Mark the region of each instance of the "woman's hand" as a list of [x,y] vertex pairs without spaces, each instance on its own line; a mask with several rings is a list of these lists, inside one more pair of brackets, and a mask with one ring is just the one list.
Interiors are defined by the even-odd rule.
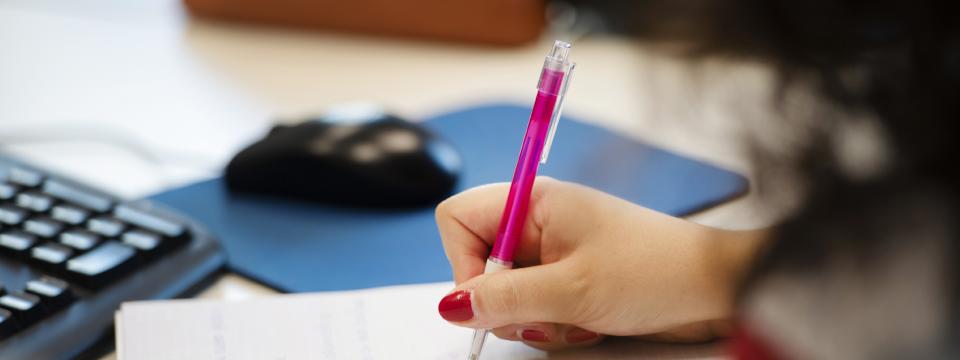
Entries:
[[736,281],[764,236],[759,232],[737,232],[714,229],[656,212],[589,188],[539,176],[533,189],[530,210],[515,260],[517,269],[482,275],[487,256],[494,240],[509,184],[495,184],[474,188],[452,197],[439,205],[436,212],[438,226],[447,256],[452,266],[457,288],[440,301],[439,312],[445,319],[457,325],[474,328],[492,328],[495,335],[508,340],[521,340],[534,347],[548,350],[598,343],[604,334],[622,336],[642,335],[650,339],[670,341],[704,341],[726,335]]

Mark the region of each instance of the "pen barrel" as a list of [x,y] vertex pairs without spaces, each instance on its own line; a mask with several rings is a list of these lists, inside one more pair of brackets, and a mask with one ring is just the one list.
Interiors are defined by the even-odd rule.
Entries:
[[530,204],[530,195],[533,187],[553,112],[564,73],[544,70],[544,75],[541,79],[541,86],[544,90],[538,91],[526,132],[524,136],[517,164],[504,209],[500,222],[496,240],[490,256],[503,262],[512,263],[515,250],[521,240]]
[[[519,156],[493,248],[485,266],[484,273],[488,274],[512,268],[514,254],[522,238],[524,227],[527,220],[532,190],[545,145],[549,142],[548,137],[555,119],[559,119],[558,99],[563,99],[566,87],[566,77],[573,69],[574,63],[567,61],[571,44],[561,41],[556,41],[553,48],[546,58],[537,87],[538,91],[521,147]],[[484,329],[477,329],[474,335],[468,360],[478,360],[488,331]]]

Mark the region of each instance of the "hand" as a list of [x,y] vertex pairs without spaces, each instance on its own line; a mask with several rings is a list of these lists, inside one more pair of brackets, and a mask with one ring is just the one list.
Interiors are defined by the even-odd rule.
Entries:
[[436,212],[438,226],[457,286],[439,305],[441,316],[457,325],[474,328],[491,328],[496,336],[509,340],[521,340],[534,347],[547,350],[595,344],[605,335],[644,336],[649,339],[672,341],[707,341],[726,334],[736,280],[761,241],[759,233],[726,231],[707,227],[656,212],[589,188],[538,176],[532,193],[530,210],[515,260],[515,269],[482,276],[487,256],[494,240],[509,184],[493,184],[470,189],[441,203]]

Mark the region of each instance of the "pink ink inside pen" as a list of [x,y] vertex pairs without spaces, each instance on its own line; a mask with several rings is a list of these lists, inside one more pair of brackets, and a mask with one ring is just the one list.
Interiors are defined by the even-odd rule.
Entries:
[[496,239],[490,256],[504,263],[512,263],[515,251],[521,239],[529,208],[530,197],[542,155],[551,120],[564,75],[562,71],[549,69],[545,67],[542,72],[538,91],[526,132],[524,136],[518,161],[499,226]]

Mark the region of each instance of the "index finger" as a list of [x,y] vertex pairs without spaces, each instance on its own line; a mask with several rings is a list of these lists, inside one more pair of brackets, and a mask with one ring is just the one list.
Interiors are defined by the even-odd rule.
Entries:
[[[497,183],[472,188],[450,198],[441,203],[436,209],[436,219],[446,255],[452,267],[455,282],[458,284],[483,273],[486,259],[494,242],[510,183]],[[538,262],[540,229],[535,225],[534,216],[528,215],[524,227],[523,239],[516,252],[516,262],[531,266]],[[533,190],[530,213],[532,214],[540,192],[539,185],[552,179],[538,178]]]

